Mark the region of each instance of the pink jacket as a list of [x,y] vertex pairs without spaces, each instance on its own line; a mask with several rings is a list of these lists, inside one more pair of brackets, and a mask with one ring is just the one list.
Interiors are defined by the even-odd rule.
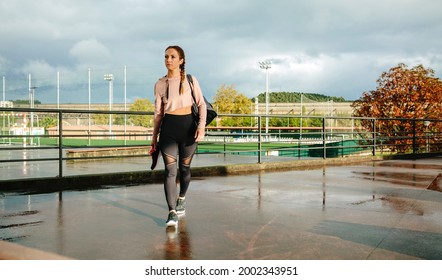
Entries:
[[[189,83],[186,76],[183,84],[184,90],[183,94],[179,94],[180,77],[172,78],[163,77],[157,81],[154,88],[155,102],[154,100],[155,111],[154,120],[156,129],[158,129],[164,114],[184,107],[191,106],[194,101],[192,97]],[[195,99],[199,109],[199,120],[198,128],[205,128],[205,123],[207,112],[206,104],[205,103],[202,92],[197,79],[192,76],[193,80],[194,93]],[[167,86],[169,86],[169,93],[167,98]]]

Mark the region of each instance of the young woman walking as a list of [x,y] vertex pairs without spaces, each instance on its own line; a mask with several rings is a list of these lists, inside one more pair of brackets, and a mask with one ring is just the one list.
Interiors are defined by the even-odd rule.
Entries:
[[[185,55],[183,49],[178,46],[170,46],[166,48],[164,61],[167,69],[167,75],[157,81],[154,88],[155,102],[154,127],[152,141],[151,145],[153,149],[160,149],[163,158],[165,169],[164,189],[169,212],[165,226],[177,226],[178,222],[178,214],[185,214],[185,196],[188,189],[191,177],[190,168],[191,162],[197,146],[197,142],[203,140],[205,133],[206,105],[197,79],[192,76],[193,80],[193,84],[189,83],[185,70]],[[199,109],[199,121],[196,125],[191,109],[194,102],[191,91],[192,85],[196,103]],[[179,169],[179,192],[177,185],[177,169]]]

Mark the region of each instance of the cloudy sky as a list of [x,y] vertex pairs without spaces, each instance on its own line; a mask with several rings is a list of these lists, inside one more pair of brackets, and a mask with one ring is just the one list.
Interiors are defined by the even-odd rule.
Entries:
[[88,68],[91,76],[91,103],[108,102],[108,84],[103,79],[103,74],[112,73],[115,77],[113,102],[123,103],[124,66],[127,72],[127,101],[131,102],[136,98],[152,98],[153,84],[166,73],[163,61],[165,47],[169,45],[181,45],[186,52],[186,71],[197,77],[205,94],[210,100],[221,85],[233,85],[240,92],[252,98],[265,90],[265,72],[259,68],[259,61],[272,60],[270,75],[270,91],[308,92],[343,97],[350,100],[358,99],[363,92],[375,89],[377,80],[381,73],[402,62],[410,66],[421,64],[436,71],[436,77],[442,77],[442,1],[438,0],[250,0],[74,0],[1,0],[0,5],[0,75],[4,77],[6,100],[24,99],[28,97],[29,77],[31,73],[31,86],[37,86],[36,99],[46,103],[57,103],[57,71],[60,78],[59,99],[61,103],[88,103]]

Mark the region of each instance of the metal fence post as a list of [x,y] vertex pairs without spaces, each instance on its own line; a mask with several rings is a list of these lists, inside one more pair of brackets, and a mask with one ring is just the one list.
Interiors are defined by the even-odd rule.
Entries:
[[413,132],[413,140],[412,138],[413,144],[413,154],[416,154],[417,153],[416,138],[416,119],[414,119],[412,120]]
[[372,142],[373,140],[372,151],[372,155],[375,156],[376,154],[376,144],[377,140],[376,133],[377,135],[376,128],[376,119],[373,119],[372,123],[373,127],[373,137],[371,138],[373,138]]
[[226,136],[223,136],[223,149],[224,157],[226,157],[226,150],[227,152],[226,145],[227,145],[226,142]]
[[326,154],[327,150],[326,143],[326,130],[325,121],[325,117],[323,117],[322,120],[322,130],[323,146],[323,159],[326,159],[327,158]]
[[62,150],[63,145],[62,134],[63,134],[62,127],[62,119],[63,121],[62,110],[58,111],[58,129],[59,133],[58,135],[58,139],[59,147],[58,145],[59,155],[59,178],[62,178],[63,176],[63,148]]

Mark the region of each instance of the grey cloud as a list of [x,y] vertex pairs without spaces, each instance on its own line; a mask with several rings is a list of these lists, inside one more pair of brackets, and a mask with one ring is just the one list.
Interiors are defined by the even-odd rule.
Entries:
[[[435,70],[437,76],[441,76],[442,68],[441,57],[442,41],[438,38],[442,31],[440,16],[442,9],[442,2],[438,0],[364,0],[360,1],[346,0],[325,1],[317,0],[279,0],[273,1],[237,0],[218,1],[144,0],[54,1],[48,0],[36,1],[17,0],[2,2],[0,12],[3,23],[0,27],[0,36],[3,40],[0,46],[0,74],[21,82],[22,78],[16,79],[11,73],[46,72],[48,77],[52,77],[54,71],[59,70],[73,83],[64,87],[75,90],[75,85],[84,85],[84,74],[88,67],[93,67],[97,91],[105,91],[101,74],[110,71],[115,72],[120,82],[123,65],[128,65],[130,81],[136,84],[129,97],[148,96],[157,78],[164,74],[163,53],[166,45],[177,44],[184,46],[187,57],[187,70],[198,77],[204,91],[210,98],[221,84],[234,84],[239,91],[251,97],[263,92],[265,77],[258,65],[259,60],[272,59],[274,64],[271,73],[271,90],[315,92],[354,99],[359,97],[363,91],[371,90],[380,73],[402,62],[412,65],[420,63]],[[33,73],[36,77],[43,74]]]
[[112,57],[111,53],[106,46],[105,46],[97,40],[93,38],[94,39],[89,39],[83,40],[77,43],[69,50],[69,54],[81,65],[87,65],[91,66],[96,65],[106,66],[111,61]]

